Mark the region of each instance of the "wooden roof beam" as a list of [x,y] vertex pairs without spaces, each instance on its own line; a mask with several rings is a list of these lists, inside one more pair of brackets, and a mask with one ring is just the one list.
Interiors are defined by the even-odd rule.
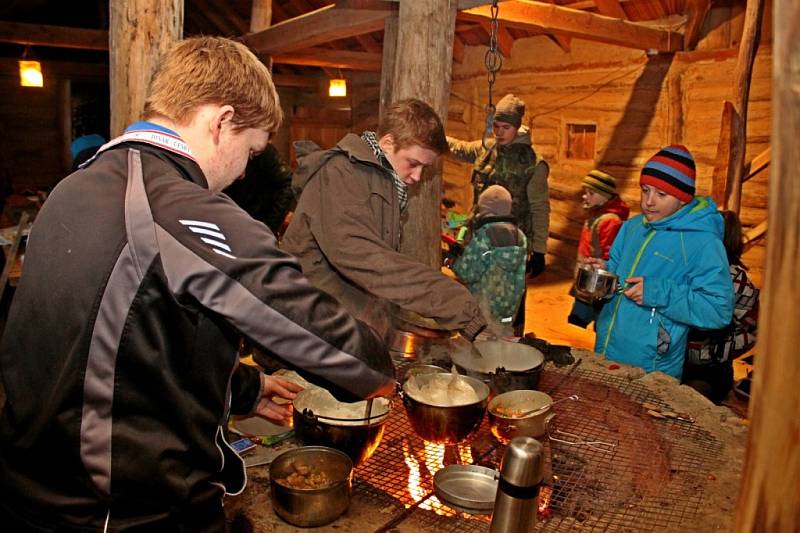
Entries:
[[596,7],[599,14],[624,20],[628,18],[626,13],[618,0],[595,0]]
[[697,44],[702,27],[711,6],[711,0],[687,0],[685,5],[686,9],[687,22],[684,34],[684,50],[694,50]]
[[274,73],[272,76],[273,81],[276,86],[312,89],[317,90],[321,85],[320,78],[306,75],[280,74]]
[[566,36],[555,33],[547,35],[562,49],[563,52],[567,53],[571,53],[571,38]]
[[101,30],[11,22],[0,21],[0,42],[7,42],[25,45],[95,50],[108,50],[108,43],[109,37],[107,31]]
[[[653,49],[663,52],[673,52],[683,49],[683,35],[677,32],[657,29],[628,21],[531,0],[516,0],[501,3],[498,19],[509,26],[530,30],[544,30],[548,32],[555,32],[572,37],[636,49]],[[463,18],[481,17],[486,18],[491,17],[490,6],[482,6],[460,12]]]
[[373,71],[380,71],[382,62],[382,53],[330,49],[318,47],[313,47],[302,50],[276,54],[272,56],[273,63],[280,64],[288,64],[328,68]]
[[274,55],[302,49],[332,41],[376,31],[383,30],[385,19],[389,17],[395,7],[389,2],[384,2],[375,8],[355,8],[330,5],[294,18],[278,23],[263,31],[242,36],[240,40],[257,53]]

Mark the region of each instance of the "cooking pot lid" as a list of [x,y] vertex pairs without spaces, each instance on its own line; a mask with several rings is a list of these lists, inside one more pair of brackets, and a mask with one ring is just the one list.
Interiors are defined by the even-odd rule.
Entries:
[[532,370],[544,364],[544,356],[541,351],[531,346],[516,342],[498,341],[475,341],[474,346],[481,356],[465,351],[454,352],[451,357],[454,363],[468,370],[485,373],[493,373],[502,368],[510,372],[518,371],[520,372]]
[[490,514],[493,509],[498,486],[499,472],[493,469],[476,465],[451,465],[438,470],[434,476],[434,488],[436,496],[444,503],[473,514]]

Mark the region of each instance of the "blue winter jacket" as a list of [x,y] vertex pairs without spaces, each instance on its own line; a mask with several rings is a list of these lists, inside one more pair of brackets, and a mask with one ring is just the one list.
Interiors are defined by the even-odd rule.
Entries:
[[[643,368],[646,372],[661,371],[680,379],[683,365],[689,327],[712,329],[724,327],[732,320],[733,292],[726,253],[722,241],[724,222],[711,198],[697,197],[670,217],[650,223],[641,214],[624,223],[611,249],[607,269],[618,274],[621,283],[628,277],[644,277],[643,306],[622,295],[616,295],[603,307],[596,324],[597,333],[595,350],[610,359]],[[663,334],[659,353],[659,325],[668,333],[668,343]]]

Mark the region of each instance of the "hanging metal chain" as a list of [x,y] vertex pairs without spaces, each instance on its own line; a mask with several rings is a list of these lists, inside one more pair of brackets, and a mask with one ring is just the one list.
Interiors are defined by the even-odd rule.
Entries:
[[498,26],[498,17],[499,11],[498,0],[493,0],[491,8],[490,36],[489,47],[485,55],[485,66],[487,71],[488,85],[488,103],[485,109],[486,113],[486,122],[482,140],[482,144],[485,149],[487,148],[487,140],[492,131],[496,108],[493,102],[493,86],[495,82],[497,72],[502,68],[503,58],[502,54],[498,50],[497,42]]

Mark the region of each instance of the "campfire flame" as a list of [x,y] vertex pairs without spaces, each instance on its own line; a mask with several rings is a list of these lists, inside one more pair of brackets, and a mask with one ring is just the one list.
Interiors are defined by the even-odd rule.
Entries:
[[[444,467],[446,447],[442,444],[424,441],[424,448],[421,452],[422,457],[417,457],[408,440],[404,438],[402,445],[404,460],[409,470],[408,481],[408,493],[414,503],[419,502],[428,495],[431,489],[425,489],[426,485],[432,487],[432,481],[434,474]],[[420,509],[429,510],[441,515],[453,515],[435,496],[431,496],[418,504]],[[458,459],[460,464],[473,464],[472,452],[469,445],[457,445]],[[412,505],[407,503],[406,508]]]

